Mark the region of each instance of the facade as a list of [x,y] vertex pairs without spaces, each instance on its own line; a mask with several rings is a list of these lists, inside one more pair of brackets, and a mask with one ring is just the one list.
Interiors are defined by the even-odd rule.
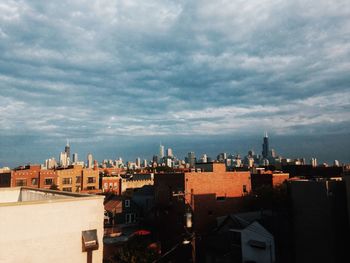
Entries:
[[[16,263],[17,262],[78,262],[85,263],[89,257],[93,263],[102,263],[103,249],[103,198],[105,197],[60,192],[49,190],[45,190],[23,187],[21,188],[4,188],[0,189],[0,212],[1,216],[0,227],[0,262]],[[90,234],[92,240],[87,240],[87,234]]]
[[52,185],[57,184],[57,176],[55,170],[51,170],[41,169],[41,165],[28,165],[26,166],[17,168],[11,171],[11,187],[17,187],[26,186],[36,188],[50,188]]
[[103,192],[109,192],[113,193],[118,194],[121,192],[121,177],[119,176],[103,176],[101,182],[101,188]]
[[348,218],[346,185],[344,181],[340,180],[319,179],[317,180],[294,180],[289,182],[289,190],[291,199],[292,211],[292,222],[293,226],[295,262],[301,263],[312,262],[323,262],[327,263],[344,262],[349,262],[350,260],[347,250],[349,247],[349,223]]
[[[178,173],[172,174],[156,174],[154,183],[155,195],[155,203],[157,210],[157,217],[160,227],[160,234],[162,247],[166,249],[181,241],[183,237],[185,225],[189,226],[198,237],[207,233],[216,225],[216,217],[225,215],[239,211],[243,197],[251,191],[250,172],[227,172],[224,163],[213,163],[206,164],[208,171]],[[167,224],[161,223],[162,222],[167,222]],[[198,245],[195,246],[200,249]]]
[[127,225],[134,224],[138,222],[139,214],[139,208],[130,198],[121,196],[112,196],[106,200],[104,204],[104,208],[107,213],[110,220],[109,224],[116,225]]
[[282,184],[289,179],[289,175],[288,173],[278,172],[266,171],[262,171],[258,170],[257,173],[252,173],[251,176],[251,180],[252,190],[253,192],[257,190],[262,187],[274,187],[278,186]]
[[71,192],[92,191],[99,189],[99,173],[98,169],[94,169],[84,168],[79,165],[73,165],[69,167],[64,169],[56,169],[57,179],[57,184],[59,189],[63,191]]

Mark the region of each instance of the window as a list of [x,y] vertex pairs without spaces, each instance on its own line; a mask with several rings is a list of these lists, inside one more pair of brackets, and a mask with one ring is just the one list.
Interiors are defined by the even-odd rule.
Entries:
[[216,199],[218,201],[225,201],[226,200],[226,196],[217,196]]
[[88,185],[87,190],[95,190],[95,186],[89,186]]
[[62,190],[68,192],[72,192],[72,187],[63,187]]
[[33,185],[38,185],[38,178],[32,178],[31,183]]
[[27,184],[27,180],[25,179],[18,179],[20,180],[16,180],[16,186],[26,186]]
[[96,183],[96,178],[94,177],[88,177],[88,183]]
[[51,178],[46,178],[44,184],[47,185],[52,185],[53,183],[53,179]]
[[125,200],[125,207],[130,207],[130,200]]
[[81,176],[76,176],[76,183],[79,184],[81,183]]
[[243,193],[247,193],[247,189],[246,185],[243,185]]
[[136,221],[136,215],[133,213],[130,213],[126,214],[126,222],[124,223],[135,223]]
[[62,183],[63,184],[72,184],[72,178],[70,177],[68,178],[63,178]]

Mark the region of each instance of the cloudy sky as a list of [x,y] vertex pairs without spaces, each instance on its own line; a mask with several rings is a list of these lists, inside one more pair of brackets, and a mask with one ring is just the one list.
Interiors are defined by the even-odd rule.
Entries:
[[253,149],[261,152],[261,137],[266,129],[275,138],[276,148],[286,155],[322,156],[323,160],[339,159],[350,162],[350,4],[348,0],[305,0],[299,1],[277,0],[184,1],[106,0],[17,1],[1,0],[0,7],[0,166],[29,162],[39,162],[62,151],[67,137],[84,159],[87,152],[93,152],[96,158],[114,158],[120,155],[127,159],[140,156],[149,158],[151,154],[157,153],[159,141],[178,150],[179,156],[193,149],[200,154],[206,151],[213,154],[222,151],[235,152]]

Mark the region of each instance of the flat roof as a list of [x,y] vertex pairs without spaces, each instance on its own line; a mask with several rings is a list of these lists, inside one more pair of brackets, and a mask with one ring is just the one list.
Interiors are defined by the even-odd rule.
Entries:
[[104,196],[85,194],[69,192],[60,191],[44,189],[35,188],[27,187],[13,187],[11,188],[0,188],[0,208],[3,206],[24,205],[33,204],[37,204],[57,202],[68,201],[86,200],[97,199],[104,199]]

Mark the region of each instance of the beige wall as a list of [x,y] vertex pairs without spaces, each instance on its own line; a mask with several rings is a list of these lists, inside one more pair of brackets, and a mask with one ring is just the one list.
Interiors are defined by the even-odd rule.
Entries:
[[0,203],[0,213],[1,217],[0,224],[0,263],[11,263],[24,262],[29,263],[52,262],[66,262],[83,263],[87,262],[87,253],[82,251],[82,230],[97,229],[99,245],[99,249],[93,252],[93,262],[102,262],[103,253],[103,218],[104,212],[102,196],[94,196],[92,197],[83,197],[61,200],[54,200],[30,202],[8,203]]

